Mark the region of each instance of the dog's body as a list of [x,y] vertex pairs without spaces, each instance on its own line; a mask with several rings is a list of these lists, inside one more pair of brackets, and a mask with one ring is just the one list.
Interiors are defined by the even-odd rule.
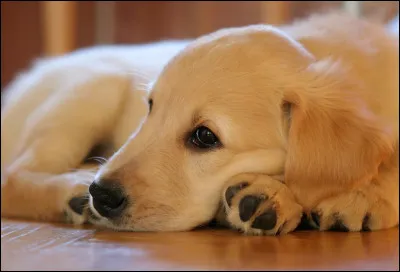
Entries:
[[[113,47],[84,50],[67,56],[41,62],[9,86],[2,111],[2,215],[47,220],[63,220],[64,211],[74,223],[82,223],[87,220],[118,229],[145,230],[188,230],[215,217],[220,201],[224,208],[220,210],[221,220],[227,219],[229,225],[249,233],[262,234],[288,233],[296,227],[305,212],[322,231],[331,228],[351,230],[382,229],[398,225],[398,118],[399,66],[398,38],[379,26],[341,15],[319,16],[278,29],[264,26],[255,26],[223,30],[190,42],[180,41],[129,47]],[[87,194],[88,186],[94,179],[96,184],[120,183],[128,199],[123,216],[114,216],[116,208],[105,210],[97,202],[104,190],[97,185],[91,186],[90,208],[77,213],[75,197]],[[118,150],[96,175],[92,169],[71,170],[79,167],[91,149],[102,142],[111,147],[111,154]],[[215,145],[202,145],[214,152],[194,151],[193,144],[198,147],[200,133],[215,141]],[[149,112],[146,100],[150,97],[154,110]]]
[[[137,119],[146,114],[147,110],[147,104],[142,105],[140,98],[143,94],[138,92],[147,92],[146,84],[155,78],[167,61],[188,43],[184,41],[170,41],[152,44],[132,46],[105,46],[79,50],[66,56],[38,61],[30,71],[21,75],[8,86],[3,103],[2,122],[2,149],[1,166],[8,165],[12,162],[21,140],[19,136],[23,135],[29,117],[50,99],[60,100],[71,92],[79,92],[73,88],[78,88],[88,82],[107,76],[116,78],[115,82],[109,84],[118,86],[110,89],[105,88],[105,93],[90,93],[89,96],[98,95],[100,99],[105,99],[104,103],[108,104],[110,99],[123,99],[127,106],[117,105],[118,109],[126,108],[135,112],[118,113],[121,124],[113,128],[105,138],[118,149],[138,126]],[[113,98],[119,95],[114,93],[124,88],[124,94],[120,94],[121,98]],[[77,112],[77,116],[89,114],[83,107],[81,112]],[[73,87],[60,88],[70,83]],[[91,97],[86,97],[82,99],[86,102]],[[133,120],[125,120],[133,116]],[[123,118],[123,114],[128,117]],[[120,85],[124,85],[121,89]]]

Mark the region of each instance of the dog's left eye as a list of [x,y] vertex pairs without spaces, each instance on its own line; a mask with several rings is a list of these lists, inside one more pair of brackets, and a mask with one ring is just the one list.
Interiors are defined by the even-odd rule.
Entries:
[[148,101],[149,109],[149,113],[151,113],[153,105],[153,99],[149,99]]
[[192,135],[189,137],[189,141],[191,145],[197,148],[204,149],[208,149],[212,148],[217,147],[221,144],[217,136],[208,128],[204,126],[201,126],[199,127],[193,131]]

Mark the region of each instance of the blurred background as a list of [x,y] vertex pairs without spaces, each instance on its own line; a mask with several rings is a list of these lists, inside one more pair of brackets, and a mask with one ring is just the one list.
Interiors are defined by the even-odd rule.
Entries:
[[48,56],[61,55],[76,49],[101,44],[125,44],[154,42],[165,39],[179,39],[194,38],[203,34],[225,27],[238,26],[259,23],[265,23],[277,25],[289,23],[295,20],[317,12],[324,12],[334,9],[344,9],[348,12],[385,24],[394,18],[399,13],[399,1],[393,1],[222,1],[43,1],[1,1],[1,83],[2,89],[17,73],[26,68],[37,58]]

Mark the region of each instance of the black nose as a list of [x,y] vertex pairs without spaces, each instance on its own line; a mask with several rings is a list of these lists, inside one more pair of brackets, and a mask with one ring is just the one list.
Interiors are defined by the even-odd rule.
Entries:
[[97,212],[104,217],[109,218],[118,217],[123,211],[126,207],[127,202],[123,191],[120,186],[113,182],[105,181],[101,181],[98,183],[94,182],[90,185],[89,190],[90,193],[93,198],[93,205]]

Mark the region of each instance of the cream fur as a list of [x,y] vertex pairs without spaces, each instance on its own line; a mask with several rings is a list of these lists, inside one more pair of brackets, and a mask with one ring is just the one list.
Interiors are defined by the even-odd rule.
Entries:
[[[67,203],[71,197],[87,194],[87,185],[105,178],[119,182],[128,193],[132,203],[123,217],[113,221],[103,218],[95,223],[118,229],[151,231],[188,230],[207,222],[215,216],[219,208],[228,224],[249,234],[273,234],[290,232],[297,226],[303,213],[310,216],[315,212],[320,214],[319,230],[328,230],[337,218],[351,231],[360,231],[368,221],[368,228],[374,231],[398,225],[398,125],[399,59],[398,38],[382,27],[340,14],[317,16],[279,28],[261,25],[224,29],[192,41],[173,41],[146,45],[121,47],[116,46],[87,49],[54,59],[43,60],[14,80],[7,90],[1,118],[2,215],[55,221],[63,219],[64,211],[75,224],[85,222],[87,213],[80,217],[70,210]],[[195,151],[184,144],[187,136],[198,125],[205,125],[217,135],[224,147],[206,152]],[[82,160],[93,145],[105,141],[111,143],[116,153],[98,170],[81,168]],[[244,222],[239,218],[240,203],[247,194],[268,196],[248,221]],[[256,218],[271,208],[276,209],[277,221],[273,229],[263,230],[252,227]],[[244,180],[249,184],[235,196],[229,206],[224,196],[227,189]],[[150,97],[155,103],[149,114],[147,102]],[[283,105],[289,105],[291,110],[288,116],[283,112]],[[99,215],[89,202],[93,213]]]

